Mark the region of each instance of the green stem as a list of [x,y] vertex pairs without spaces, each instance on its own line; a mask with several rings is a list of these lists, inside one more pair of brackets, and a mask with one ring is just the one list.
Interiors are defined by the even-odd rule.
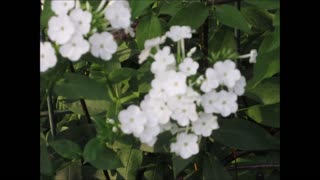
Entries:
[[182,60],[185,59],[185,42],[183,38],[181,41],[182,57]]
[[181,52],[180,45],[180,41],[178,41],[177,44],[177,65],[181,64],[180,63]]

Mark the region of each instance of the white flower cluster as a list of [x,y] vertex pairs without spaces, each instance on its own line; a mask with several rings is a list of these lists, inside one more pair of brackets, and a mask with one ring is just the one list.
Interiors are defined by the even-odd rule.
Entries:
[[[105,18],[111,25],[111,30],[123,29],[132,36],[134,36],[134,32],[130,26],[131,22],[131,11],[129,4],[126,0],[119,1],[111,0],[106,7],[101,11],[107,0],[102,0],[95,12],[91,11],[90,5],[87,1],[87,6],[86,10],[81,9],[79,0],[51,0],[51,8],[55,15],[50,18],[48,22],[48,35],[51,41],[55,42],[59,50],[58,50],[62,57],[67,58],[72,61],[78,61],[81,57],[81,56],[90,51],[93,56],[107,61],[111,59],[113,54],[117,51],[118,46],[114,39],[113,35],[109,32],[96,32],[96,28],[90,27],[94,17],[99,18],[103,12]],[[53,46],[50,42],[41,43],[40,65],[41,65],[40,71],[44,72],[50,68],[55,66],[57,59]],[[90,38],[86,37],[90,34]]]

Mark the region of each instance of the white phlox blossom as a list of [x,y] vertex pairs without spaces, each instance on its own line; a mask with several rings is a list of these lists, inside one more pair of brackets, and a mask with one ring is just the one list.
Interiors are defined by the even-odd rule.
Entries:
[[155,61],[152,63],[151,68],[151,72],[153,72],[155,74],[166,72],[168,69],[172,69],[169,67],[175,66],[175,59],[174,55],[170,53],[170,47],[167,46],[162,49],[163,50],[158,50],[158,51],[154,56]]
[[130,27],[131,21],[131,10],[128,1],[124,0],[121,1],[111,0],[108,4],[104,14],[106,19],[110,22],[111,26],[116,29],[127,29]]
[[175,143],[171,143],[170,148],[171,152],[173,152],[180,156],[184,159],[188,159],[189,158],[193,155],[197,154],[199,151],[199,146],[197,142],[198,141],[198,137],[194,134],[180,133],[177,136],[176,141]]
[[75,9],[70,12],[70,17],[74,24],[77,32],[81,33],[82,35],[86,35],[90,30],[90,25],[92,18],[92,14],[90,12],[81,10],[82,9]]
[[91,51],[92,55],[98,58],[100,57],[101,59],[106,60],[106,61],[111,60],[112,56],[116,51],[118,46],[114,39],[114,38],[111,33],[107,32],[102,32],[104,33],[96,33],[92,35],[89,39],[89,41],[91,45]]
[[126,134],[134,134],[134,136],[139,137],[140,134],[144,131],[144,127],[147,122],[147,119],[145,115],[138,106],[134,105],[130,105],[127,109],[121,111],[118,116],[120,123],[120,127],[122,131]]
[[144,129],[140,135],[139,134],[139,138],[141,142],[146,144],[150,146],[153,146],[157,139],[157,137],[160,132],[160,126],[158,125],[151,126],[151,125],[147,123],[144,127]]
[[210,114],[204,113],[200,113],[199,115],[199,119],[196,121],[192,122],[192,130],[196,135],[200,135],[204,137],[208,137],[212,134],[212,130],[215,130],[219,128],[219,126],[217,120],[217,116]]
[[190,121],[195,121],[198,119],[198,115],[196,111],[196,105],[193,103],[190,103],[186,104],[181,104],[174,109],[172,115],[171,114],[172,119],[177,121],[177,123],[181,126],[185,126],[189,125]]
[[244,76],[240,76],[242,77],[238,80],[233,88],[229,89],[229,91],[234,92],[236,95],[241,96],[243,95],[245,91],[246,81],[245,77]]
[[145,49],[150,49],[154,47],[156,47],[164,43],[166,39],[166,38],[165,34],[164,36],[152,38],[153,39],[149,39],[145,41],[144,46]]
[[192,32],[190,27],[188,26],[171,26],[170,29],[170,31],[166,33],[167,36],[175,42],[179,41],[183,39],[190,39],[192,36]]
[[85,40],[81,34],[75,34],[68,43],[65,44],[60,47],[59,51],[62,56],[72,61],[78,61],[82,55],[88,52],[90,48],[90,45],[87,40]]
[[55,16],[51,17],[48,23],[48,35],[51,40],[61,45],[67,43],[71,38],[75,31],[75,28],[73,23],[69,16],[65,15],[60,15],[62,16]]
[[249,58],[249,62],[252,63],[256,63],[256,59],[258,55],[257,50],[256,49],[252,49],[249,54],[242,55],[237,58],[243,59],[245,58]]
[[219,86],[219,80],[218,73],[212,68],[207,68],[205,74],[206,78],[202,83],[200,87],[200,89],[204,92],[209,92],[213,90]]
[[57,58],[55,54],[55,51],[50,42],[40,42],[40,72],[44,72],[51,68],[55,66],[57,62]]
[[179,66],[179,70],[184,73],[188,76],[190,76],[196,74],[198,67],[199,69],[199,64],[192,59],[193,58],[188,57],[186,58],[185,58]]
[[66,15],[68,13],[70,9],[74,8],[75,5],[75,1],[73,0],[52,0],[51,3],[51,8],[53,12],[57,15]]
[[214,64],[214,69],[216,73],[217,71],[217,75],[220,82],[220,84],[225,85],[229,88],[232,88],[239,79],[240,79],[241,75],[240,71],[237,68],[236,70],[236,65],[233,61],[229,60],[224,60],[226,61],[219,61]]

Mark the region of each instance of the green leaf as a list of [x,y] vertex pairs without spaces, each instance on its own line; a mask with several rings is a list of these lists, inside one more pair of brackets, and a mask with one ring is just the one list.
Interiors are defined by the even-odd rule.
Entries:
[[193,160],[195,156],[193,156],[187,159],[182,159],[181,157],[177,156],[173,156],[172,160],[173,166],[174,177],[177,178],[177,177],[181,171],[183,171]]
[[136,70],[131,68],[127,68],[123,67],[124,68],[114,70],[114,71],[110,73],[108,79],[109,77],[109,80],[113,83],[119,83],[123,81],[131,79],[131,77],[135,75],[136,71]]
[[122,42],[119,46],[116,53],[114,53],[111,60],[106,62],[109,62],[113,60],[115,61],[113,62],[122,62],[128,60],[130,58],[132,51],[125,42]]
[[239,29],[245,32],[250,32],[250,28],[249,28],[247,20],[244,17],[239,10],[232,6],[228,5],[219,5],[221,6],[216,6],[216,16],[217,18],[221,23],[226,25],[230,27]]
[[107,88],[105,85],[94,80],[82,75],[74,74],[68,73],[70,74],[66,74],[64,79],[58,82],[57,83],[54,89],[55,93],[62,96],[66,97],[69,99],[79,99],[81,98],[95,100],[99,100],[103,99],[106,100],[110,100],[110,98],[107,93]]
[[272,17],[269,12],[256,8],[252,7],[248,7],[246,8],[242,8],[241,11],[244,16],[251,25],[257,28],[264,30],[272,31],[273,29],[273,22]]
[[182,9],[184,5],[182,3],[180,0],[174,0],[172,1],[161,1],[161,5],[160,9],[159,14],[164,14],[168,15],[173,16],[181,9]]
[[209,39],[209,50],[214,52],[215,53],[223,49],[231,49],[236,50],[236,42],[234,37],[234,33],[231,29],[227,28],[220,28],[220,29],[212,34]]
[[205,4],[199,3],[190,3],[190,4],[184,7],[180,10],[173,16],[169,22],[169,26],[178,25],[182,25],[189,26],[193,29],[196,29],[200,27],[204,22],[208,16],[209,14],[209,8],[204,5]]
[[153,38],[159,36],[161,36],[163,32],[163,28],[162,28],[160,19],[154,15],[149,15],[142,18],[139,23],[136,30],[136,39],[138,47],[140,50],[144,49],[144,44],[145,40]]
[[280,26],[280,10],[278,10],[275,15],[273,21],[273,25],[276,26]]
[[253,123],[246,120],[238,119],[227,119],[220,122],[220,129],[213,131],[212,138],[221,143],[230,147],[235,148],[242,150],[260,150],[275,149],[279,149],[279,141],[266,132],[264,129]]
[[[87,100],[85,101],[89,112],[90,112],[90,115],[96,115],[106,111],[110,106],[110,102],[109,101],[101,100]],[[70,103],[66,103],[64,107],[70,110],[76,114],[79,114],[84,115],[84,112],[81,105],[80,101],[75,101],[77,102]]]
[[155,2],[154,1],[154,0],[131,0],[129,1],[130,5],[132,11],[131,14],[133,18],[134,19],[140,16],[141,15],[142,15],[146,8],[151,7],[150,5]]
[[247,87],[249,89],[254,88],[264,79],[271,77],[276,74],[280,71],[280,51],[278,47],[277,49],[273,50],[274,51],[258,54],[257,58],[257,62],[254,66],[253,77],[250,81],[249,79]]
[[109,108],[108,110],[107,108],[107,117],[110,118],[114,119],[118,119],[118,114],[121,110],[122,108],[122,104],[121,106],[120,100],[115,101],[117,102],[113,102]]
[[70,159],[77,159],[81,157],[82,151],[78,144],[75,143],[69,140],[65,139],[61,139],[57,140],[50,142],[50,146],[60,155],[65,158]]
[[142,162],[143,156],[142,151],[136,149],[130,148],[124,148],[120,150],[119,156],[124,166],[123,168],[118,168],[117,170],[121,176],[125,179],[135,179]]
[[207,154],[204,156],[203,167],[203,180],[232,180],[232,178],[228,172],[219,161],[216,157],[211,155],[212,154]]
[[267,105],[259,106],[260,105],[250,107],[246,112],[247,115],[258,123],[268,126],[278,128],[280,128],[280,104],[278,103],[276,104]]
[[245,0],[245,2],[256,6],[260,8],[267,9],[276,9],[280,8],[280,0]]
[[95,167],[101,169],[105,170],[110,169],[115,169],[123,166],[121,162],[116,153],[112,150],[106,147],[107,146],[103,143],[97,138],[92,138],[86,145],[84,149],[83,155],[84,159]]
[[82,178],[81,175],[81,161],[77,161],[72,163],[66,167],[56,172],[55,180],[78,180]]
[[40,20],[40,24],[41,30],[42,30],[48,27],[48,22],[50,18],[50,17],[54,15],[54,13],[51,9],[51,0],[45,0],[44,2],[43,9],[41,13]]
[[85,180],[107,180],[107,179],[104,174],[103,170],[99,169],[97,169],[89,165],[85,165],[83,166],[82,167],[82,179]]
[[168,151],[170,143],[170,139],[174,136],[172,136],[171,132],[167,131],[162,133],[158,136],[158,139],[155,144],[154,147],[154,152],[164,152]]
[[254,88],[250,89],[247,89],[246,94],[246,96],[253,97],[253,99],[256,99],[266,105],[268,104],[272,104],[279,103],[280,101],[280,80],[278,77],[274,77],[272,78],[266,79],[264,80],[258,85]]
[[46,175],[53,175],[54,171],[53,173],[53,167],[51,159],[49,158],[49,154],[47,150],[47,147],[45,145],[41,145],[40,148],[40,173]]

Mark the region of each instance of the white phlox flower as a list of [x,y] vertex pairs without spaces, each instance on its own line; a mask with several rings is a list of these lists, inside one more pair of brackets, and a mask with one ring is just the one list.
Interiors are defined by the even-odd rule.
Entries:
[[160,132],[160,127],[159,125],[151,126],[151,125],[147,123],[145,126],[143,131],[142,132],[139,136],[139,138],[141,142],[146,144],[152,147],[156,141],[157,139],[157,137]]
[[60,15],[62,16],[55,16],[51,17],[48,23],[48,35],[51,40],[61,45],[67,43],[71,38],[75,31],[75,28],[73,23],[69,16],[65,15]]
[[90,25],[92,18],[92,14],[90,12],[81,10],[82,9],[75,9],[70,12],[70,17],[74,24],[77,32],[81,33],[82,35],[86,35],[90,30]]
[[256,59],[258,54],[256,49],[252,49],[249,54],[242,55],[237,58],[243,59],[245,58],[249,58],[249,62],[252,63],[256,63]]
[[107,7],[105,11],[105,17],[110,23],[113,28],[118,29],[128,29],[126,28],[130,27],[131,20],[131,10],[128,1],[119,1],[111,0],[107,6]]
[[137,138],[143,132],[145,124],[147,123],[147,119],[145,115],[138,106],[134,105],[130,105],[127,109],[120,111],[119,115],[118,116],[120,123],[120,127],[122,131],[126,134],[131,134],[133,133]]
[[171,117],[172,119],[177,121],[177,123],[181,126],[185,126],[189,125],[190,121],[195,121],[198,119],[198,115],[196,111],[196,106],[194,103],[190,103],[188,104],[184,104],[179,106],[174,109],[172,114]]
[[148,48],[143,50],[142,50],[138,57],[139,59],[138,63],[141,64],[146,60],[147,60],[147,59],[150,55],[150,50],[152,50]]
[[199,151],[199,146],[197,142],[198,141],[198,137],[194,134],[180,133],[177,136],[176,141],[175,143],[171,143],[170,148],[171,152],[173,152],[180,156],[184,159],[187,159],[193,155],[197,154]]
[[111,33],[107,32],[102,32],[104,33],[96,33],[92,35],[89,39],[89,41],[91,45],[91,51],[92,55],[98,58],[100,57],[101,59],[106,60],[106,61],[111,60],[112,56],[116,51],[118,46],[114,39],[113,35]]
[[183,39],[190,39],[192,36],[191,28],[188,26],[171,26],[170,29],[170,31],[166,33],[167,36],[175,42],[179,41]]
[[219,81],[221,82],[219,83],[225,85],[229,88],[232,88],[239,79],[240,79],[241,75],[239,70],[237,68],[236,70],[236,65],[233,61],[229,60],[224,60],[226,61],[219,61],[214,64],[214,70],[217,72]]
[[190,50],[187,54],[187,57],[191,57],[196,51],[197,47],[194,47],[191,49]]
[[66,15],[69,11],[70,9],[74,8],[75,4],[75,1],[71,0],[52,0],[51,3],[51,8],[53,12],[57,15]]
[[193,58],[188,57],[184,59],[180,65],[179,63],[179,70],[184,73],[188,76],[190,76],[196,74],[198,67],[199,69],[199,64],[192,59]]
[[60,47],[59,51],[62,56],[72,61],[78,61],[82,55],[88,52],[90,48],[90,45],[87,40],[85,40],[81,34],[75,34],[68,43],[65,44]]
[[154,56],[155,61],[152,63],[151,68],[151,72],[153,72],[155,74],[162,73],[171,68],[169,67],[175,66],[175,59],[174,55],[170,52],[171,50],[169,46],[167,46],[162,49],[163,50],[158,50],[158,51]]
[[213,115],[214,114],[200,113],[199,115],[199,119],[196,121],[192,122],[192,130],[196,135],[200,135],[204,137],[208,137],[212,134],[212,130],[215,130],[219,128],[219,126],[217,120],[217,116]]
[[245,77],[244,76],[240,76],[242,77],[238,80],[233,88],[229,89],[229,91],[234,92],[236,95],[241,96],[243,95],[245,91],[246,81]]
[[40,42],[40,72],[44,72],[51,68],[55,66],[57,62],[57,58],[55,52],[55,51],[50,42]]
[[149,39],[145,41],[144,46],[145,49],[150,49],[154,47],[156,47],[164,43],[166,39],[166,38],[165,34],[164,36],[152,38],[153,39]]
[[220,83],[218,73],[212,68],[207,68],[205,74],[206,78],[201,84],[200,89],[204,92],[209,92],[213,90],[219,86],[219,81]]

